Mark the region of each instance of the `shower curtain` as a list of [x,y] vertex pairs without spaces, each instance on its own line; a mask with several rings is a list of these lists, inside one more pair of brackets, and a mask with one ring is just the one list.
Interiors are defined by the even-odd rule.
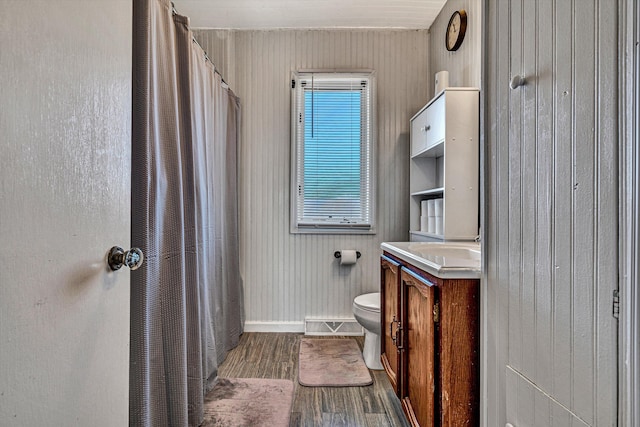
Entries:
[[217,368],[230,349],[237,345],[243,326],[242,287],[238,261],[237,184],[237,133],[240,109],[238,98],[226,88],[199,46],[194,42],[187,18],[173,13],[168,0],[142,0],[134,2],[132,173],[132,246],[139,246],[145,254],[144,266],[131,273],[130,426],[198,426],[202,422],[204,397],[217,378]]

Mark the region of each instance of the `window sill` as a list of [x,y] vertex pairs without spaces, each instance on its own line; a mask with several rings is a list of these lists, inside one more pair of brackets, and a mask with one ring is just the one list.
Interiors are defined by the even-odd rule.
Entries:
[[316,226],[305,226],[299,227],[295,226],[291,227],[290,234],[320,234],[343,235],[375,235],[376,231],[373,226],[369,227],[357,226],[352,227],[344,226],[335,227],[324,225],[320,225]]

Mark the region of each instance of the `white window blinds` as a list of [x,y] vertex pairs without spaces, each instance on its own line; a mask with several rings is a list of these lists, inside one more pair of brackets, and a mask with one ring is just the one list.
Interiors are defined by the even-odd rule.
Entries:
[[294,155],[292,177],[292,230],[299,232],[311,230],[329,232],[363,232],[367,232],[373,228],[373,134],[372,130],[373,110],[373,80],[371,74],[335,73],[294,73],[292,84],[292,147]]

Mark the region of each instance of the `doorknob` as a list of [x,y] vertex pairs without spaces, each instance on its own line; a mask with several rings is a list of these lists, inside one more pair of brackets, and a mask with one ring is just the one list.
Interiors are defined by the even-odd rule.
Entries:
[[129,250],[125,251],[121,248],[117,246],[111,247],[108,257],[108,264],[112,271],[118,270],[124,265],[128,267],[132,270],[136,270],[142,265],[144,258],[143,252],[138,248],[132,248]]
[[511,89],[515,89],[526,84],[526,79],[525,77],[520,75],[516,75],[511,79],[510,83],[510,87]]

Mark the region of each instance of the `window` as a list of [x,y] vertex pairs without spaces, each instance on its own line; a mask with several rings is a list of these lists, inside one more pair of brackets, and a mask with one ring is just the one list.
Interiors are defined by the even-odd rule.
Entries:
[[374,221],[373,149],[374,145],[374,84],[373,73],[321,73],[294,73],[292,83],[292,167],[291,232],[299,233],[373,233]]

